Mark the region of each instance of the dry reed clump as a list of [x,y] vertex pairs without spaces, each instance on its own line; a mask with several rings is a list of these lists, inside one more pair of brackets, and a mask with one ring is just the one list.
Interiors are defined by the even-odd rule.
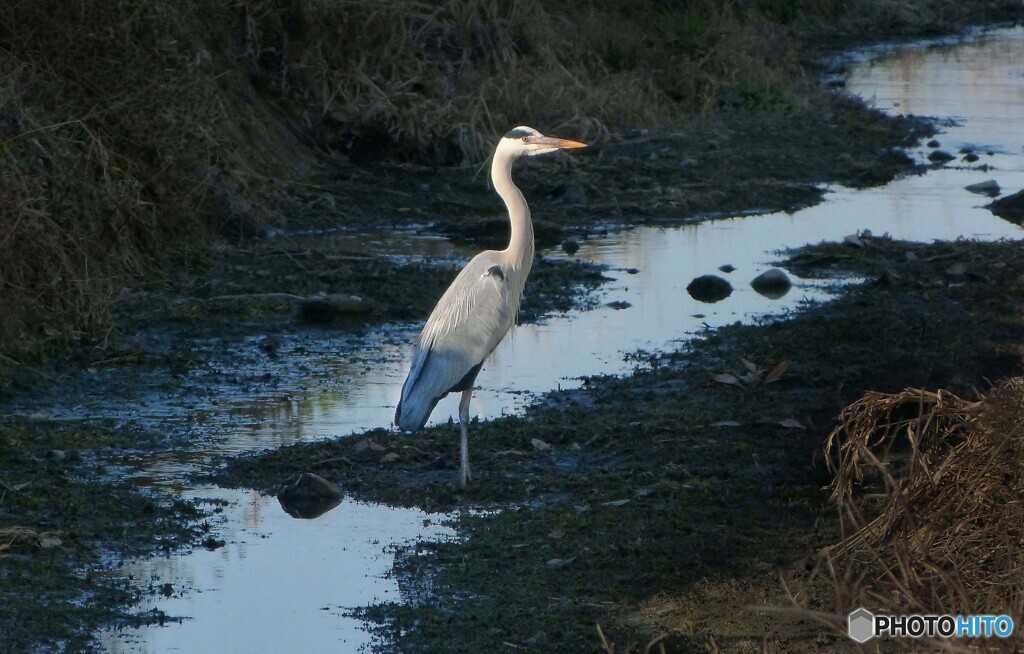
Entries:
[[740,102],[784,103],[795,66],[782,65],[796,61],[779,32],[753,12],[710,0],[642,5],[612,1],[565,4],[545,1],[449,0],[432,5],[405,0],[395,2],[300,0],[260,0],[246,4],[245,52],[256,80],[306,104],[305,115],[310,125],[325,127],[327,145],[348,151],[381,150],[371,155],[402,159],[429,156],[451,162],[480,160],[487,154],[491,141],[514,124],[528,123],[593,139],[615,130],[672,127],[694,111],[714,106],[722,89],[735,89]]
[[[894,394],[870,392],[844,410],[826,445],[829,467],[835,476],[832,498],[839,509],[841,541],[823,551],[809,581],[834,592],[834,611],[826,620],[845,633],[845,614],[860,606],[883,613],[1006,614],[1019,620],[1024,608],[1024,379],[1006,381],[978,401],[969,401],[946,391],[907,390]],[[1012,651],[1023,643],[1019,630],[1008,642],[992,638],[984,647]],[[900,644],[910,648],[925,646],[908,639]]]
[[[522,122],[591,141],[637,130],[670,130],[721,106],[774,109],[807,102],[802,71],[788,35],[792,24],[847,18],[871,0],[696,0],[643,3],[621,0],[564,3],[551,0],[442,0],[436,3],[371,0],[109,0],[73,5],[55,0],[7,0],[0,15],[0,286],[0,357],[31,357],[78,334],[93,334],[109,325],[109,300],[127,279],[152,270],[169,251],[223,229],[251,235],[272,214],[280,221],[281,181],[307,176],[322,158],[340,151],[356,164],[377,159],[479,162],[497,135]],[[918,0],[913,4],[941,4],[947,0]]]
[[711,108],[721,90],[734,89],[739,101],[768,107],[786,95],[788,51],[781,38],[753,13],[708,0],[645,5],[608,0],[568,5],[546,1],[450,0],[431,5],[405,0],[252,0],[244,2],[204,0],[110,0],[71,7],[55,0],[10,0],[0,14],[0,305],[0,356],[28,359],[79,334],[94,334],[108,325],[110,299],[127,280],[151,270],[164,254],[190,239],[199,242],[232,220],[258,222],[273,212],[274,181],[304,176],[324,153],[341,150],[357,162],[376,158],[480,161],[494,138],[515,124],[528,123],[594,140],[613,130],[672,127],[694,110]]
[[209,164],[215,111],[204,99],[210,87],[191,70],[195,65],[180,52],[188,47],[174,37],[191,29],[158,3],[104,2],[72,7],[52,0],[9,1],[0,15],[0,225],[0,354],[16,358],[37,356],[42,343],[60,343],[80,333],[93,333],[109,324],[108,302],[124,279],[137,274],[158,258],[170,235],[196,234],[196,191],[200,180],[195,172]]

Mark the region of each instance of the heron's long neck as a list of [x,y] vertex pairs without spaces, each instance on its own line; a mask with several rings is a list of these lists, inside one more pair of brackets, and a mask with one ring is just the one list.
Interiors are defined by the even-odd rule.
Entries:
[[495,189],[506,205],[511,223],[511,236],[509,245],[504,253],[516,267],[528,271],[532,264],[534,252],[534,232],[529,208],[522,193],[513,182],[511,176],[512,158],[496,153],[491,170],[492,181]]

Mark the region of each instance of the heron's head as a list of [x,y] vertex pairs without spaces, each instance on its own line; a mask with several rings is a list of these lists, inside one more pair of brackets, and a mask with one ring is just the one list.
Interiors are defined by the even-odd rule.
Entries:
[[514,157],[539,155],[562,149],[580,148],[587,147],[585,143],[559,138],[545,136],[533,128],[525,126],[519,126],[508,132],[500,141],[498,149],[503,151]]

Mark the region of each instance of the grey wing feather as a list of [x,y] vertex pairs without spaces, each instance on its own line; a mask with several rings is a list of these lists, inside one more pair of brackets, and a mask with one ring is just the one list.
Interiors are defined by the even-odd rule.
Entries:
[[475,366],[479,366],[503,338],[512,324],[518,309],[519,295],[507,282],[501,267],[500,254],[494,251],[485,251],[474,258],[459,274],[436,305],[422,332],[418,350],[403,388],[395,419],[396,424],[403,429],[416,430],[424,424],[436,403],[464,378]]

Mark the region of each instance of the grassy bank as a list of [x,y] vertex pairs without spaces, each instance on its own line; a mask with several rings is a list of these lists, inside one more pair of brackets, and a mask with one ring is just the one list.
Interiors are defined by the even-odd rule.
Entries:
[[340,3],[303,0],[132,2],[113,0],[69,10],[63,3],[16,1],[7,4],[0,22],[0,219],[5,228],[0,244],[0,354],[8,361],[29,361],[76,338],[93,336],[111,327],[111,298],[157,270],[182,267],[181,250],[203,257],[211,238],[253,236],[269,225],[281,228],[303,212],[310,183],[330,180],[340,201],[324,222],[347,225],[373,208],[358,174],[379,162],[414,162],[446,165],[481,162],[494,138],[513,124],[528,123],[597,143],[627,141],[641,135],[669,134],[725,108],[753,112],[808,111],[820,98],[805,74],[796,44],[833,42],[836,30],[865,34],[926,33],[1020,13],[1016,2],[923,0],[897,4],[879,0],[765,0],[757,2],[668,2],[637,4],[599,0],[570,6],[536,0],[502,4],[488,0],[453,0],[435,5],[365,0]]

